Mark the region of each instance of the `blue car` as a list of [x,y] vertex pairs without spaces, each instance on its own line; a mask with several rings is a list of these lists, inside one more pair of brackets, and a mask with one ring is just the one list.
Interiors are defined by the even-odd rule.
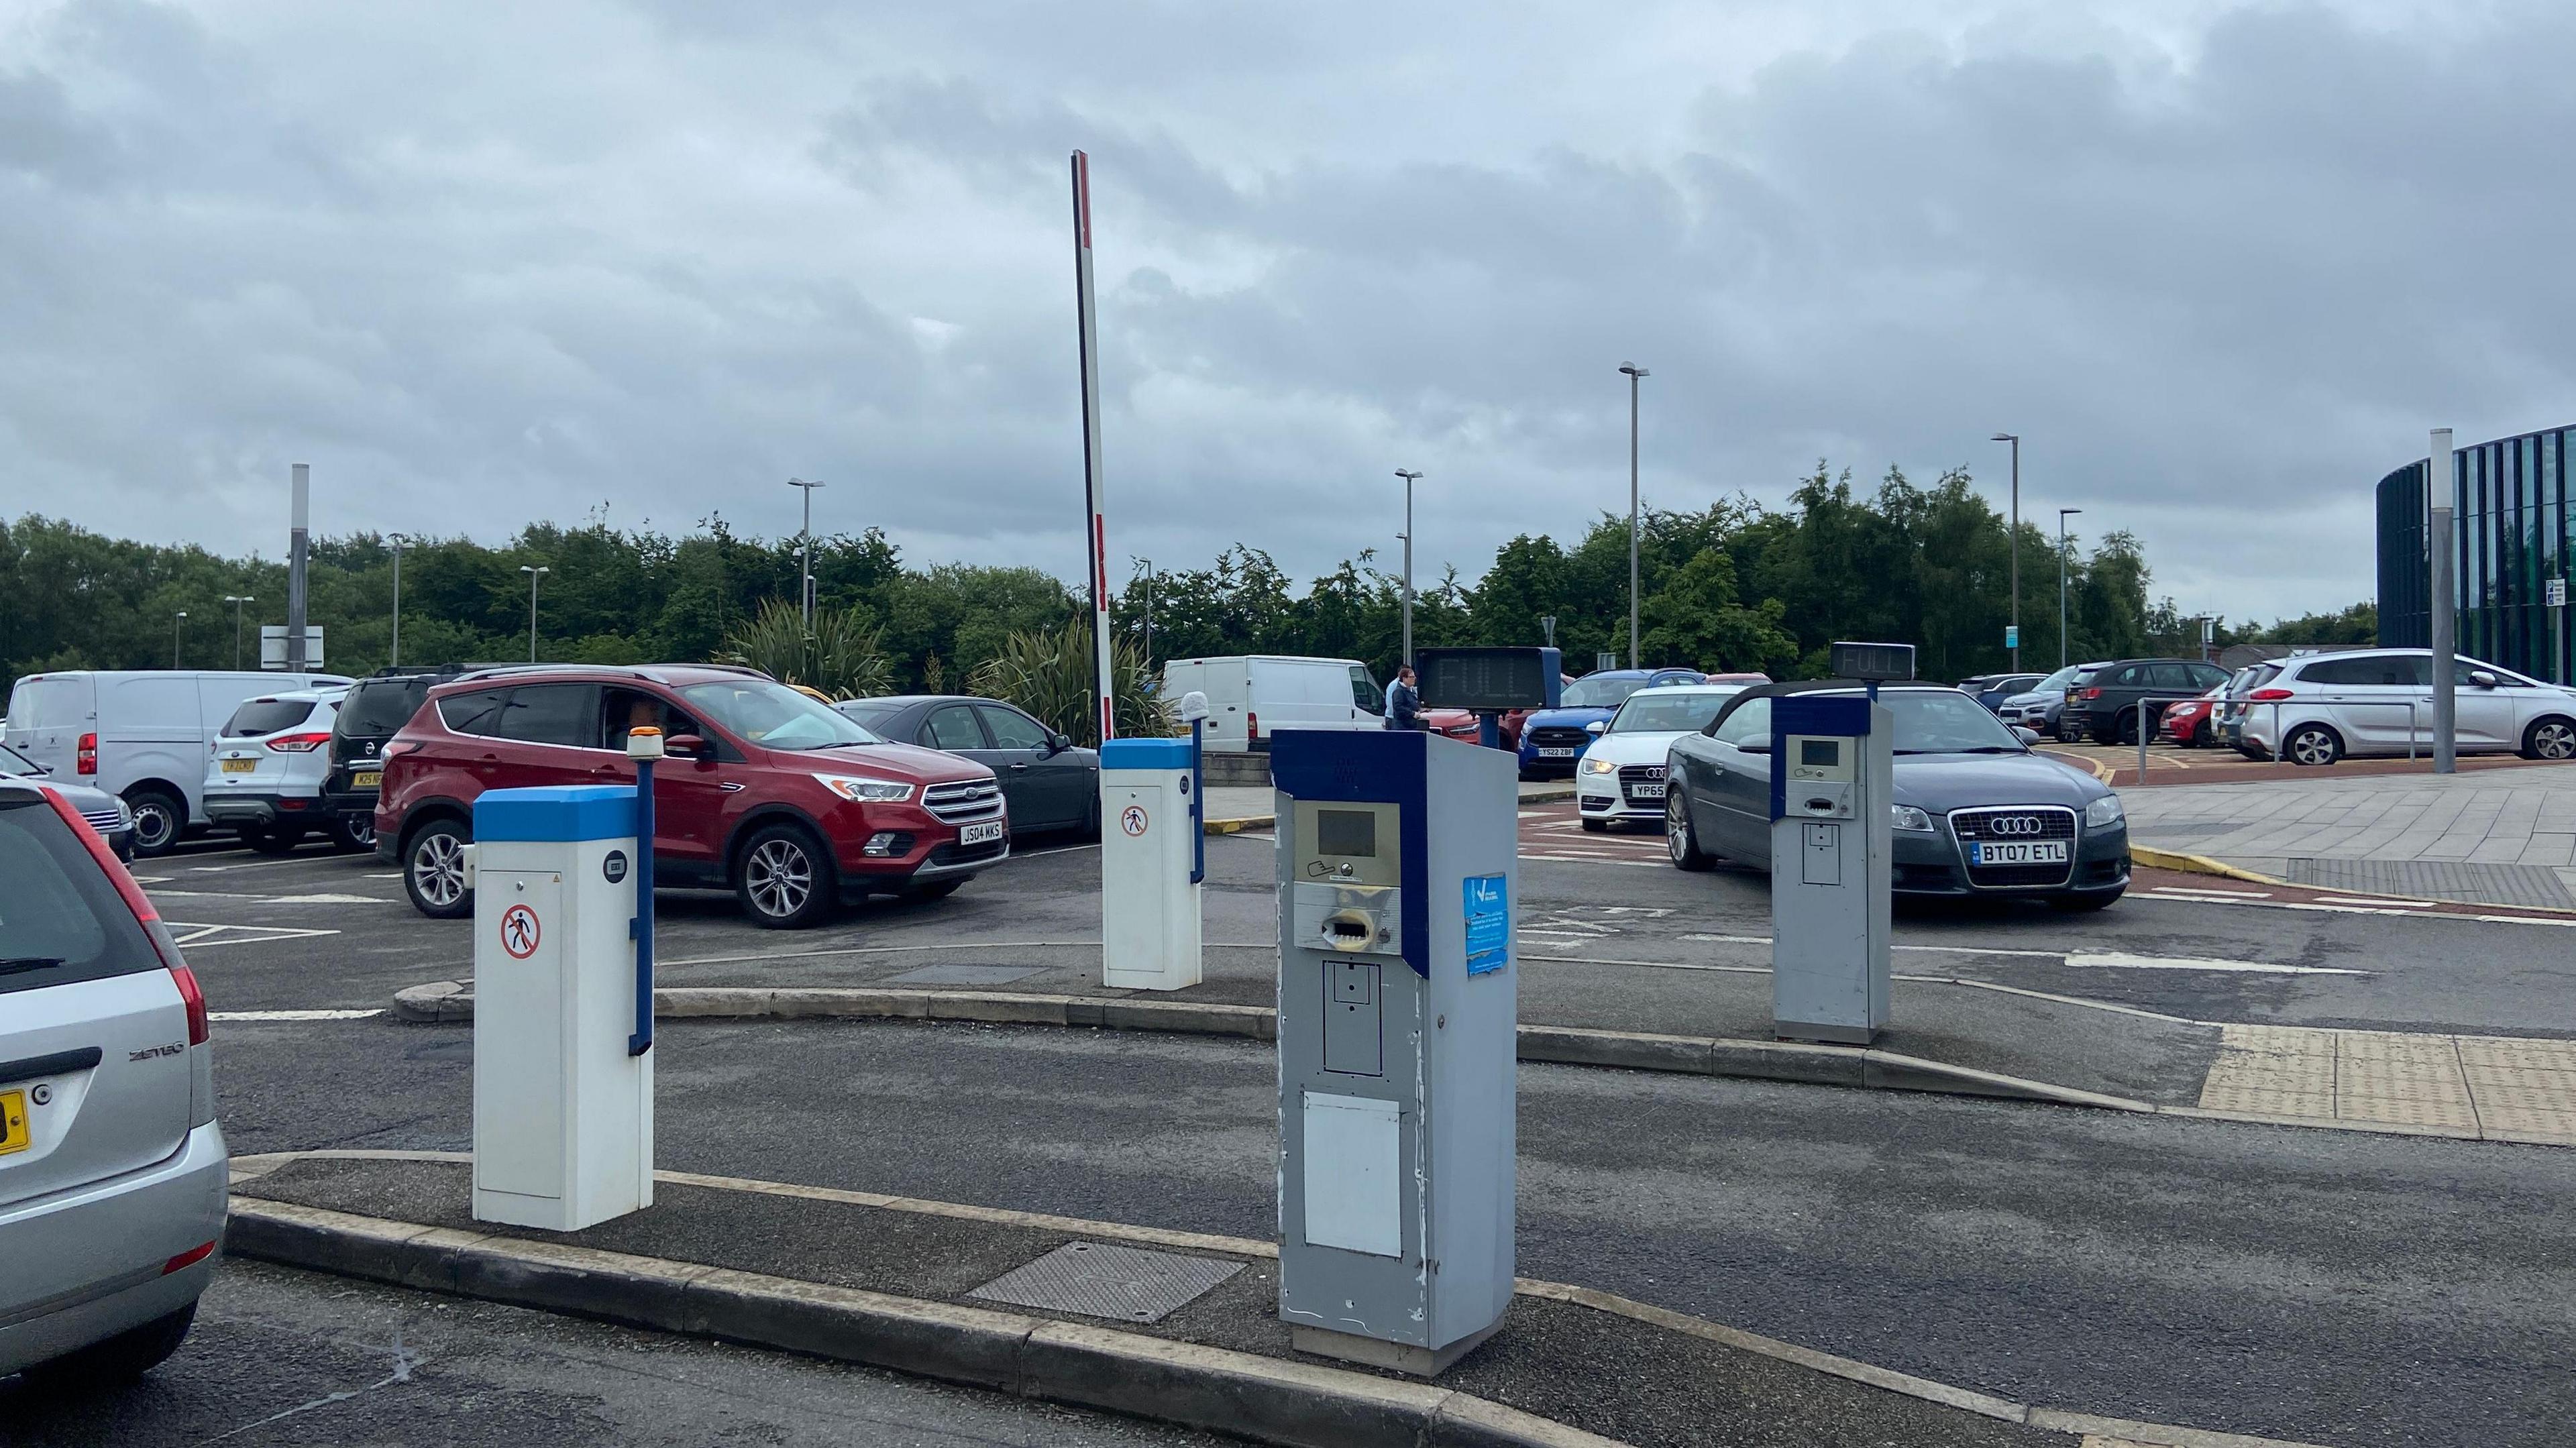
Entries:
[[1679,668],[1598,671],[1563,687],[1560,708],[1531,713],[1522,729],[1519,756],[1520,775],[1525,779],[1573,775],[1583,751],[1595,738],[1587,726],[1607,722],[1630,695],[1645,687],[1673,684],[1699,684],[1705,676],[1695,669]]

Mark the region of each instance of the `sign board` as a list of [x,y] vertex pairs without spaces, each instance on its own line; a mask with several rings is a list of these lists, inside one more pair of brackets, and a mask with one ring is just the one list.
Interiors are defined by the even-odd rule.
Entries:
[[2567,580],[2563,578],[2548,579],[2545,584],[2545,604],[2550,607],[2565,607],[2567,599]]
[[1915,649],[1913,645],[1887,643],[1835,642],[1829,645],[1829,671],[1834,678],[1870,681],[1912,681],[1915,677]]
[[2005,633],[2005,648],[2014,649],[2019,647],[2018,625],[2007,625]]
[[1504,875],[1467,876],[1463,881],[1466,969],[1470,976],[1493,972],[1508,963],[1511,934],[1508,894]]
[[[282,671],[287,667],[287,631],[284,625],[262,625],[260,631],[260,666],[263,670]],[[320,670],[324,663],[324,628],[318,625],[309,625],[306,630],[306,650],[305,669]]]
[[1464,647],[1419,649],[1416,654],[1422,705],[1427,708],[1457,708],[1482,713],[1500,713],[1518,709],[1558,707],[1562,689],[1561,656],[1554,648]]
[[1606,651],[1596,652],[1594,672],[1611,670],[1617,668],[1617,656],[1614,652]]

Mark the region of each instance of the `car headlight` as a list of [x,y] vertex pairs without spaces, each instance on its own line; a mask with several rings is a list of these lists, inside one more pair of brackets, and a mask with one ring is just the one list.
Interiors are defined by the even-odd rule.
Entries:
[[1889,807],[1892,828],[1896,830],[1924,832],[1931,832],[1934,828],[1930,817],[1926,811],[1918,807],[1908,805],[1894,804]]
[[912,784],[857,776],[818,774],[811,776],[819,783],[838,796],[851,801],[887,803],[903,802],[911,798],[916,787]]
[[2087,804],[2082,818],[2086,827],[2099,828],[2121,823],[2124,819],[2124,810],[2117,794],[2108,794]]
[[1582,772],[1588,775],[1611,775],[1616,773],[1617,766],[1608,760],[1599,758],[1586,758],[1582,765]]

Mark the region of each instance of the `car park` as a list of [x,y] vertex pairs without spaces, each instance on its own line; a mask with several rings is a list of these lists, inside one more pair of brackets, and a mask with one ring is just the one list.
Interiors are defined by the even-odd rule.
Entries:
[[[1895,720],[1890,882],[1896,894],[1920,897],[2029,897],[2066,909],[2097,909],[2118,899],[2128,884],[2129,856],[2125,819],[2118,796],[2090,774],[2031,750],[2026,740],[1953,687],[1890,684],[1877,695]],[[1666,778],[1667,856],[1681,869],[1706,869],[1720,856],[1766,872],[1771,863],[1771,700],[1786,692],[1860,693],[1850,684],[1827,683],[1754,688],[1729,701],[1707,728],[1672,742]]]
[[140,888],[61,792],[22,781],[0,781],[0,1133],[0,1378],[18,1372],[40,1393],[114,1384],[145,1372],[177,1350],[214,1272],[226,1217],[229,1158],[215,1112],[207,1004],[172,935]]
[[769,929],[819,925],[837,904],[875,894],[938,899],[1009,856],[1011,845],[1004,796],[992,770],[969,759],[891,741],[758,671],[723,665],[523,667],[465,674],[433,686],[420,710],[387,745],[376,817],[378,855],[399,865],[415,908],[436,918],[458,918],[474,909],[465,869],[475,799],[487,788],[631,783],[636,776],[624,752],[628,730],[647,725],[663,730],[667,758],[656,770],[656,871],[664,887],[732,889],[749,921]]
[[352,829],[345,815],[331,809],[324,796],[335,724],[346,690],[334,688],[264,695],[242,702],[217,733],[202,790],[204,811],[212,825],[230,828],[253,850],[269,854],[286,854],[316,831],[326,833],[338,847],[352,851],[373,848],[372,828]]
[[1287,728],[1360,730],[1383,728],[1384,694],[1366,666],[1357,660],[1300,656],[1252,655],[1167,660],[1161,674],[1161,696],[1175,701],[1194,691],[1205,695],[1210,710],[1204,733],[1204,749],[1216,752],[1261,752],[1269,747],[1268,735]]
[[47,769],[0,743],[0,778],[35,784],[59,794],[105,839],[121,863],[133,859],[134,818],[131,810],[121,799],[95,788],[54,778]]
[[2069,686],[2059,738],[2089,738],[2098,743],[2137,743],[2143,718],[2147,737],[2152,738],[2163,709],[2174,702],[2194,698],[2226,681],[2228,672],[2215,665],[2196,660],[2165,658],[2116,660],[2096,666],[2087,680]]
[[148,857],[167,853],[190,831],[208,825],[201,800],[211,746],[219,728],[243,700],[266,693],[349,684],[348,678],[330,674],[170,671],[57,671],[17,679],[9,700],[7,736],[11,746],[59,779],[94,786],[124,800],[135,815],[135,854]]
[[[2275,661],[2245,697],[2241,749],[2257,757],[2279,757],[2299,765],[2326,765],[2348,756],[2429,752],[2432,743],[2433,659],[2428,649],[2347,650]],[[2514,752],[2529,760],[2564,761],[2576,756],[2576,694],[2469,657],[2454,657],[2455,748],[2460,754]]]
[[1705,728],[1723,705],[1750,685],[1740,683],[1725,685],[1678,685],[1644,688],[1630,695],[1606,724],[1595,726],[1599,732],[1583,757],[1577,773],[1578,816],[1585,831],[1599,833],[1623,823],[1662,825],[1667,758],[1673,740]]
[[1099,826],[1099,767],[1097,750],[1075,745],[1072,739],[1007,702],[974,696],[914,695],[838,702],[832,707],[882,737],[946,752],[987,766],[999,780],[1014,833],[1069,829],[1096,836]]
[[1563,687],[1559,708],[1531,712],[1524,725],[1517,749],[1522,779],[1573,776],[1580,758],[1593,739],[1589,725],[1607,722],[1631,694],[1650,686],[1702,683],[1704,677],[1697,669],[1665,668],[1656,670],[1620,669],[1597,671]]

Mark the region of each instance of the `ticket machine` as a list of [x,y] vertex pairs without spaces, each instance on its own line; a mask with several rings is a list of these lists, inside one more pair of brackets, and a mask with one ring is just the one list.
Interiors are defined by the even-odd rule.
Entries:
[[1782,1038],[1867,1045],[1889,1019],[1891,898],[1892,715],[1876,698],[1856,693],[1786,693],[1772,700],[1771,801],[1774,1030]]

